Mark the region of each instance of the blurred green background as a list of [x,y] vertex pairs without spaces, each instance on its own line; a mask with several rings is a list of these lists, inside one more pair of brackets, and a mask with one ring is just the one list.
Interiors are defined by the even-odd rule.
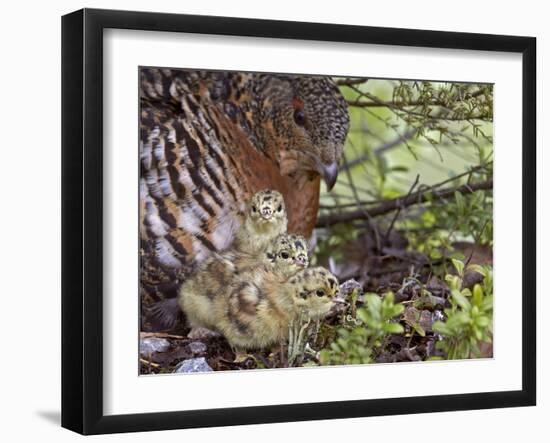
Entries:
[[[416,101],[428,107],[432,115],[437,114],[440,107],[431,105],[424,90],[432,87],[434,95],[460,88],[473,91],[485,88],[492,98],[492,85],[464,84],[437,82],[410,82],[371,79],[352,88],[341,85],[341,91],[349,103],[371,101],[373,106],[360,107],[350,106],[350,129],[344,152],[347,163],[360,158],[366,159],[348,170],[362,197],[371,199],[392,198],[406,193],[418,173],[421,183],[430,185],[452,177],[472,166],[492,158],[493,149],[492,136],[493,121],[477,119],[444,120],[438,121],[431,127],[427,123],[426,109],[422,115],[422,106],[407,108],[411,112],[419,112],[407,121],[407,112],[400,109],[394,110],[386,106],[374,106],[374,97],[383,103],[399,103],[394,92],[404,85],[411,89],[411,101]],[[322,205],[331,205],[338,197],[341,202],[354,198],[346,174],[342,174],[333,191],[329,193],[324,188],[321,197]],[[466,103],[457,103],[454,107],[467,107]],[[362,97],[358,91],[365,93],[367,97]],[[487,103],[492,109],[492,99]]]
[[[336,80],[349,105],[350,127],[338,180],[331,193],[322,188],[316,250],[312,261],[326,265],[328,257],[337,258],[340,254],[334,247],[358,237],[366,230],[409,229],[407,237],[410,248],[438,257],[446,251],[460,257],[460,252],[450,251],[452,243],[467,241],[492,245],[492,192],[438,199],[438,203],[405,208],[397,215],[390,213],[364,223],[366,216],[346,223],[327,224],[326,220],[339,214],[370,209],[387,200],[405,196],[410,192],[418,192],[443,182],[436,190],[492,179],[493,141],[493,85],[486,84],[342,78]],[[453,217],[464,218],[454,226]]]

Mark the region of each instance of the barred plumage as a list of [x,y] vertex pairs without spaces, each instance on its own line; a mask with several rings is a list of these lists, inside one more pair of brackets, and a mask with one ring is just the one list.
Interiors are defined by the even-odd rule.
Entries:
[[349,123],[346,105],[335,84],[328,78],[322,77],[189,71],[169,69],[140,68],[140,203],[141,285],[144,304],[166,297],[176,296],[178,284],[213,251],[221,251],[230,246],[241,223],[246,201],[257,191],[266,188],[277,190],[283,195],[288,215],[289,230],[310,237],[317,216],[320,180],[322,175],[330,188],[334,183]]

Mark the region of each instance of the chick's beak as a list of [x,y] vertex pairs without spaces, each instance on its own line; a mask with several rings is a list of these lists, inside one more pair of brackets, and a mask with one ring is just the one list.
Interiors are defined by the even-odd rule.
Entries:
[[322,170],[322,174],[328,190],[329,192],[333,188],[336,182],[339,170],[338,169],[338,162],[333,162],[327,165],[323,163]]
[[301,267],[305,267],[307,258],[301,255],[297,257],[296,256],[295,261],[296,265],[300,266]]
[[263,219],[268,220],[272,217],[273,214],[271,208],[267,207],[265,207],[260,210],[261,215]]

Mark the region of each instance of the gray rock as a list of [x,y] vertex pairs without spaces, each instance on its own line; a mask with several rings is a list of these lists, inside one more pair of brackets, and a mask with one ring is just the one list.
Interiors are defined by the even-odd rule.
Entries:
[[184,360],[177,365],[173,373],[181,373],[204,372],[212,372],[213,370],[207,363],[205,357],[199,357],[201,358],[196,358]]
[[150,355],[156,352],[164,352],[168,350],[170,346],[170,342],[163,338],[152,337],[148,337],[140,340],[140,354],[144,356]]
[[206,353],[207,349],[207,347],[204,343],[197,341],[195,341],[188,344],[187,347],[191,353],[195,355],[202,354]]
[[354,279],[350,279],[340,285],[340,292],[339,297],[343,298],[341,299],[346,299],[352,292],[356,290],[361,294],[362,294],[363,290],[362,285]]

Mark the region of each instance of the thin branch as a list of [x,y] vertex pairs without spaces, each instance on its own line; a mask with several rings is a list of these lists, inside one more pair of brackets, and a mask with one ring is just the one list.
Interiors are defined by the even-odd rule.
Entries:
[[345,79],[340,79],[336,80],[336,84],[339,86],[354,86],[362,84],[367,82],[369,80],[366,78],[343,78]]
[[[377,226],[373,222],[372,224],[372,219],[368,211],[363,208],[360,202],[356,187],[355,187],[352,176],[349,170],[346,170],[345,172],[351,188],[354,197],[359,206],[359,210],[363,217],[368,220],[374,233],[377,249],[379,251],[381,250],[381,246],[380,237]],[[343,154],[344,161],[346,162],[345,154]]]
[[[376,96],[366,91],[362,91],[355,86],[349,85],[352,90],[358,94],[357,98],[353,100],[347,100],[348,106],[361,108],[382,107],[386,107],[398,117],[403,118],[398,112],[405,113],[416,117],[427,118],[431,120],[460,121],[467,121],[473,124],[472,120],[492,121],[492,116],[478,115],[460,116],[448,116],[449,113],[454,112],[446,103],[440,100],[436,99],[428,103],[415,100],[410,102],[383,101]],[[434,115],[430,115],[431,111],[426,115],[422,113],[407,109],[405,108],[416,108],[420,107],[424,108],[426,106],[433,107],[439,107],[441,110]],[[476,97],[484,93],[482,89],[468,95],[468,97],[461,97],[458,101],[465,101],[466,99]],[[444,110],[449,112],[443,113]]]
[[[436,190],[437,185],[422,191],[415,192],[407,197],[402,197],[390,200],[383,203],[368,210],[368,217],[371,218],[386,214],[400,209],[430,201],[430,195],[432,194],[441,199],[452,196],[456,192],[463,194],[472,193],[478,190],[487,190],[493,188],[493,180],[491,179],[484,182],[443,189],[439,191]],[[327,215],[319,217],[317,224],[318,227],[324,227],[366,218],[364,209],[359,210]]]
[[[374,149],[374,152],[376,155],[380,155],[404,143],[416,135],[420,128],[413,128],[403,134],[399,134],[395,139],[380,146]],[[352,168],[357,165],[369,159],[369,154],[365,154],[342,165],[341,170],[346,170]]]
[[399,136],[398,138],[393,141],[379,147],[375,148],[374,152],[376,155],[380,155],[406,141],[414,137],[418,132],[421,128],[412,128],[404,134]]
[[[396,212],[385,235],[385,239],[387,240],[400,213],[403,207],[402,205]],[[406,195],[404,200],[406,200],[412,193],[418,184],[419,182],[420,175],[418,173],[417,175],[414,182]]]
[[[369,99],[369,101],[359,99],[351,100],[347,100],[348,106],[359,107],[392,107],[396,108],[407,107],[416,107],[428,105],[429,106],[438,106],[447,107],[446,103],[440,100],[435,100],[428,103],[421,101],[416,101],[397,103],[393,101],[384,101],[371,94],[357,90],[356,88],[353,88],[355,92],[359,93],[363,97]],[[482,89],[469,94],[469,97],[462,98],[460,101],[464,101],[468,98],[474,98],[482,95],[485,91]],[[354,86],[362,82],[353,83],[355,82],[345,83],[345,86]]]
[[[492,160],[476,166],[466,171],[436,184],[430,186],[423,190],[438,188],[452,182],[467,176],[470,177],[475,173],[484,170],[486,170],[492,166],[493,162]],[[358,206],[357,203],[344,203],[337,205],[329,206],[325,205],[321,205],[319,209],[330,210],[335,210]],[[383,204],[389,200],[378,199],[380,200],[361,201],[358,203],[364,206],[370,206],[374,205]]]

